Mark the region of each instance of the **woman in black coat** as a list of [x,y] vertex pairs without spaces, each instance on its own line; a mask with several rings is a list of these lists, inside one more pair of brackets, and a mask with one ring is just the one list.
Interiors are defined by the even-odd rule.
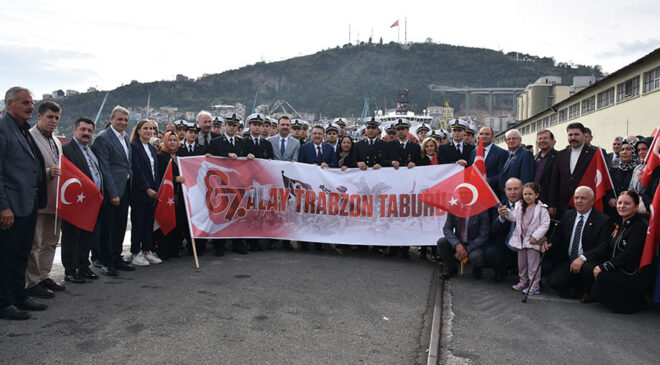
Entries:
[[614,230],[610,239],[601,243],[597,246],[583,255],[586,260],[585,267],[592,270],[583,270],[586,279],[593,282],[591,296],[616,313],[634,313],[643,309],[645,305],[644,290],[644,282],[640,277],[639,268],[641,256],[645,242],[648,224],[637,212],[639,204],[639,197],[637,193],[626,190],[621,193],[617,200],[617,210],[619,217],[615,224]]
[[354,144],[351,137],[345,134],[338,142],[339,145],[337,151],[337,155],[338,167],[344,170],[348,168],[352,168],[357,167],[357,163],[355,160]]
[[180,142],[175,132],[167,132],[163,139],[163,144],[160,151],[157,156],[159,168],[158,177],[159,181],[162,181],[171,160],[172,162],[172,171],[174,191],[174,197],[176,216],[176,227],[165,236],[163,236],[160,228],[157,232],[157,250],[158,254],[162,259],[166,259],[174,257],[180,257],[180,251],[185,232],[183,230],[187,229],[187,219],[185,213],[185,207],[181,204],[182,200],[181,185],[183,178],[180,174],[177,162],[177,152],[180,146]]

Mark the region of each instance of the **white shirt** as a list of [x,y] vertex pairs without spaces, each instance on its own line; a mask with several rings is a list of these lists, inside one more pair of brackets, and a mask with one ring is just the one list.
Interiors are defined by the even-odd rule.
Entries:
[[114,127],[110,126],[110,129],[114,132],[115,136],[119,139],[120,143],[124,149],[126,156],[127,160],[130,160],[129,153],[129,151],[124,137],[125,137],[126,134],[125,131],[121,133],[114,129]]
[[143,146],[149,159],[151,166],[151,171],[152,177],[156,178],[155,177],[154,172],[154,159],[151,154],[151,152],[149,148],[149,144],[142,143]]
[[583,145],[577,148],[571,148],[570,159],[570,173],[573,174],[575,168],[578,161],[580,155],[584,147],[584,143]]
[[234,138],[236,137],[231,137],[226,134],[225,135],[225,136],[229,142],[230,143],[233,145],[235,145],[235,141]]
[[463,142],[459,142],[453,141],[455,147],[462,153],[463,151]]
[[573,239],[575,235],[575,231],[578,223],[580,219],[580,216],[584,216],[583,221],[582,229],[579,235],[580,236],[580,240],[578,252],[578,256],[582,255],[583,253],[582,238],[582,234],[591,211],[593,208],[583,214],[577,212],[575,220],[573,227],[571,231],[570,244],[569,243],[568,254],[570,258],[573,243]]
[[371,139],[367,137],[367,142],[369,145],[374,144],[376,143],[374,142],[378,139],[376,138]]
[[405,149],[406,147],[407,142],[408,144],[408,140],[404,141],[403,142],[399,140],[399,144],[400,143],[402,148]]
[[194,142],[190,144],[186,142],[185,145],[185,147],[187,151],[192,151],[190,150],[194,151],[195,147],[195,143]]
[[492,144],[493,143],[489,144],[490,145],[484,147],[484,161],[487,158],[490,148],[491,150]]

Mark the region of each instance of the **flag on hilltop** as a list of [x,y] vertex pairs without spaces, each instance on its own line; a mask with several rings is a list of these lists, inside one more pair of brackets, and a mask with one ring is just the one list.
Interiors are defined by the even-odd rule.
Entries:
[[64,156],[61,156],[61,176],[59,177],[57,193],[57,215],[71,224],[84,230],[91,232],[93,231],[98,217],[98,213],[103,200],[102,195],[92,180],[88,177]]
[[399,25],[399,20],[396,21],[396,22],[392,24],[390,28],[398,27]]
[[[603,198],[608,190],[613,190],[613,184],[601,149],[597,147],[597,151],[588,166],[578,186],[588,186],[594,191],[594,206],[598,211],[604,212]],[[572,207],[574,206],[573,202],[573,198],[572,196],[568,204]]]
[[496,205],[499,201],[497,197],[494,193],[477,168],[471,166],[443,180],[430,188],[420,195],[419,199],[428,204],[442,209],[459,217],[470,217],[480,213]]
[[155,211],[154,218],[164,235],[166,235],[176,227],[176,219],[174,197],[174,191],[172,167],[172,161],[170,160],[159,189],[158,194],[158,202]]
[[643,186],[647,187],[654,169],[660,165],[660,144],[658,136],[660,132],[660,127],[656,127],[652,134],[653,140],[649,149],[646,159],[646,165],[643,172],[640,182]]

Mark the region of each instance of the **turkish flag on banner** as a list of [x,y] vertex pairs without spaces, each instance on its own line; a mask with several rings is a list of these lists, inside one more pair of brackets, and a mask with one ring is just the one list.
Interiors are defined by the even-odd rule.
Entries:
[[480,138],[478,146],[473,165],[476,167],[483,176],[487,176],[485,162],[485,153],[482,141]]
[[660,240],[660,223],[657,218],[657,213],[660,212],[660,184],[655,193],[651,206],[649,207],[650,215],[649,224],[645,243],[640,263],[640,270],[645,266],[652,263],[653,257],[656,253],[658,248],[658,244]]
[[174,199],[174,191],[172,167],[172,161],[170,160],[159,189],[158,194],[158,202],[155,211],[154,217],[164,235],[166,235],[176,227],[176,219]]
[[496,205],[499,200],[478,170],[473,166],[471,166],[449,177],[433,186],[420,195],[420,200],[427,204],[440,208],[459,217],[470,217],[478,214]]
[[[604,208],[602,199],[608,190],[613,190],[613,184],[601,149],[599,147],[591,161],[578,185],[579,186],[589,186],[594,192],[594,207],[602,213]],[[572,196],[568,204],[572,207],[574,207],[573,198]]]
[[649,149],[646,159],[646,165],[643,172],[640,182],[644,187],[648,186],[651,176],[655,168],[660,165],[660,144],[659,140],[658,135],[660,131],[660,127],[656,127],[652,135],[654,138]]
[[390,28],[397,27],[399,26],[399,20],[396,21],[396,22],[392,24]]
[[61,175],[58,182],[57,209],[57,215],[69,223],[89,232],[93,232],[97,219],[99,210],[103,200],[102,195],[93,181],[89,178],[64,156],[61,156]]

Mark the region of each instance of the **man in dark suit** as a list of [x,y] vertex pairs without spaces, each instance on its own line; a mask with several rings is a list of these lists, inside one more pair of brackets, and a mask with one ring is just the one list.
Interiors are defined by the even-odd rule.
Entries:
[[[240,120],[235,113],[230,116],[225,117],[225,133],[221,136],[211,141],[207,150],[207,154],[217,156],[228,157],[235,160],[239,157],[246,157],[253,160],[254,155],[247,153],[245,141],[237,135]],[[232,239],[233,252],[241,254],[247,254],[248,252],[242,239]],[[219,257],[224,255],[225,247],[225,240],[213,240],[213,244],[215,249],[215,255]]]
[[370,167],[374,169],[378,169],[384,166],[391,166],[391,160],[387,147],[387,143],[378,138],[380,132],[379,127],[381,121],[377,118],[373,117],[365,122],[365,131],[366,137],[355,144],[355,154],[358,168],[365,170]]
[[311,130],[311,141],[301,146],[298,157],[298,162],[318,165],[323,168],[332,167],[337,167],[337,158],[332,147],[328,144],[323,142],[324,131],[323,127],[319,125],[314,125]]
[[[100,226],[98,218],[93,233],[83,230],[62,219],[61,257],[65,272],[65,281],[75,283],[83,283],[88,279],[98,279],[97,275],[90,269],[89,254],[91,249],[95,243]],[[62,153],[68,159],[81,171],[94,182],[99,191],[103,192],[103,181],[99,161],[89,147],[95,127],[94,123],[91,119],[83,117],[74,122],[73,138],[62,146]]]
[[506,132],[505,139],[508,149],[508,157],[502,169],[502,173],[499,182],[497,194],[504,197],[504,185],[507,180],[512,177],[515,177],[521,180],[523,184],[532,181],[534,172],[534,157],[532,153],[521,145],[522,139],[520,133],[517,129],[513,129]]
[[619,136],[618,136],[613,140],[612,145],[613,152],[609,153],[607,153],[606,158],[606,162],[609,168],[610,168],[616,164],[619,160],[619,152],[621,148],[623,139],[623,137]]
[[[486,176],[487,180],[493,191],[497,191],[502,170],[503,167],[508,157],[507,152],[498,146],[492,143],[493,142],[494,134],[491,127],[486,126],[479,129],[479,137],[482,142],[484,149]],[[468,165],[472,165],[476,156],[477,148],[475,148],[470,152],[470,156],[468,161]]]
[[483,247],[486,243],[488,239],[489,229],[489,222],[488,211],[485,211],[475,216],[464,218],[447,213],[446,221],[443,229],[444,237],[438,240],[437,244],[439,252],[443,259],[444,265],[444,269],[441,275],[442,279],[447,280],[451,277],[457,275],[457,262],[468,258],[474,267],[473,275],[476,279],[481,277],[481,269],[485,264],[484,251]]
[[7,91],[5,98],[7,113],[0,121],[0,318],[16,320],[24,320],[30,318],[28,311],[38,311],[47,309],[47,305],[36,302],[27,296],[25,289],[26,281],[25,277],[28,258],[32,247],[37,217],[37,209],[46,207],[46,175],[43,159],[29,131],[30,126],[27,121],[31,118],[34,108],[32,96],[29,90],[19,87],[13,87]]
[[544,129],[537,132],[537,145],[540,150],[534,158],[534,176],[533,181],[539,185],[540,189],[540,200],[546,204],[548,201],[548,192],[550,188],[551,177],[555,160],[558,152],[554,149],[555,141],[553,133],[546,129]]
[[268,159],[273,159],[274,155],[271,143],[262,136],[262,129],[264,128],[264,124],[267,120],[267,118],[261,114],[257,113],[248,116],[248,123],[250,131],[250,135],[245,138],[246,148],[247,154],[252,154],[255,158]]
[[468,166],[468,161],[471,153],[474,148],[474,145],[464,143],[465,132],[468,127],[468,123],[460,119],[456,119],[451,122],[451,142],[439,146],[438,155],[438,164],[457,163],[463,166]]
[[103,176],[104,186],[104,201],[101,209],[102,221],[100,232],[99,252],[102,263],[101,273],[108,276],[118,276],[117,270],[128,271],[134,271],[135,267],[123,260],[121,255],[126,228],[130,201],[130,183],[132,175],[131,158],[132,152],[128,134],[124,131],[128,125],[129,115],[128,110],[120,106],[116,106],[112,111],[108,128],[98,134],[92,145],[92,150],[98,159]]
[[506,199],[502,200],[500,204],[490,210],[490,215],[491,219],[490,230],[490,239],[484,250],[485,259],[487,266],[492,268],[495,272],[490,281],[495,283],[503,280],[507,275],[510,269],[517,268],[517,250],[509,246],[508,243],[514,231],[515,224],[507,220],[508,209],[513,209],[514,205],[522,198],[522,182],[517,178],[510,178],[505,184],[505,189]]
[[208,147],[212,140],[219,137],[220,135],[212,131],[213,125],[212,117],[210,113],[206,111],[202,111],[197,114],[196,122],[200,129],[198,137],[197,143],[206,147]]
[[559,229],[552,242],[552,250],[557,252],[557,263],[547,280],[550,287],[560,292],[562,296],[581,297],[581,301],[586,303],[591,302],[590,291],[582,277],[585,273],[581,274],[582,264],[587,261],[583,254],[609,239],[611,231],[611,226],[609,217],[597,210],[592,208],[594,203],[594,192],[590,187],[581,186],[576,189],[574,196],[575,209],[568,210],[563,214]]
[[595,147],[585,145],[584,130],[584,126],[580,123],[572,123],[567,126],[567,130],[569,146],[558,153],[552,171],[548,194],[548,204],[551,217],[561,217],[568,208],[569,201],[583,176],[596,151]]

